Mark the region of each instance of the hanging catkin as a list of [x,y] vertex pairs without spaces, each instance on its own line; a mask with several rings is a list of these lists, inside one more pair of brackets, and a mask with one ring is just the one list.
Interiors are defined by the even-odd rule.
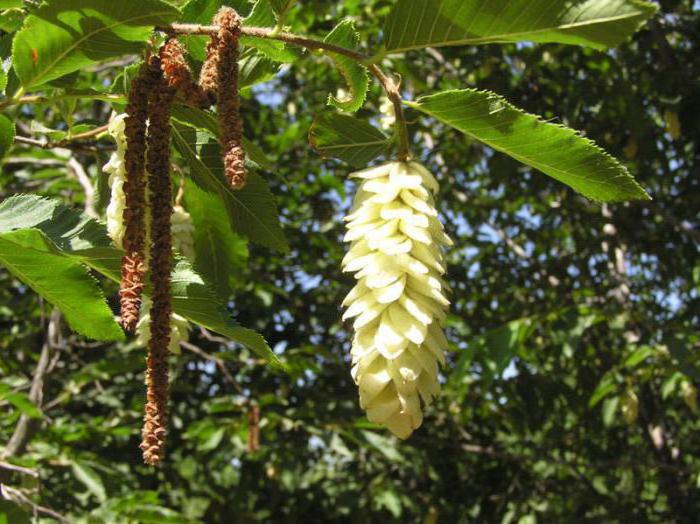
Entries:
[[[170,140],[170,111],[176,92],[161,75],[152,95],[149,105],[149,114],[147,166],[151,216],[150,233],[151,242],[149,268],[152,287],[151,328],[146,376],[147,396],[141,446],[144,462],[154,466],[162,460],[165,450],[165,440],[168,416],[168,350],[170,335],[171,300],[170,293],[170,277],[172,262],[172,242],[170,224],[172,209],[172,190],[170,176],[169,144]],[[159,57],[151,57],[151,64],[161,66]]]
[[196,107],[205,108],[211,105],[210,98],[198,84],[194,82],[192,75],[185,58],[184,50],[180,42],[175,38],[170,38],[164,45],[160,53],[161,61],[161,66],[165,75],[166,80],[169,86],[177,90],[179,95],[183,98],[185,102]]
[[232,187],[237,190],[245,186],[247,176],[245,165],[245,153],[242,143],[242,122],[240,114],[240,101],[238,85],[238,74],[239,40],[241,29],[241,19],[235,10],[227,7],[222,7],[214,18],[214,23],[219,26],[217,38],[218,53],[217,74],[217,106],[220,130],[220,141],[225,175]]
[[125,229],[123,243],[125,254],[122,259],[120,290],[121,323],[125,330],[133,332],[138,321],[145,268],[144,254],[145,232],[145,214],[146,210],[144,165],[146,145],[146,125],[148,114],[148,104],[149,96],[160,75],[160,69],[152,64],[144,64],[131,84],[126,109],[125,128],[126,144],[125,161],[126,177],[123,187],[125,197],[123,219]]
[[219,59],[219,38],[216,34],[211,36],[210,40],[207,45],[206,52],[206,57],[200,72],[199,84],[205,96],[207,97],[209,105],[215,104],[217,100],[217,74]]

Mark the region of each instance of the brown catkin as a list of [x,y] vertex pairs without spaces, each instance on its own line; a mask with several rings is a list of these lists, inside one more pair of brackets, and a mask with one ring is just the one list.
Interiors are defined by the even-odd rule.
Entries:
[[242,122],[240,114],[240,102],[238,84],[239,39],[241,30],[241,18],[234,9],[222,7],[214,18],[214,24],[219,26],[218,36],[217,101],[223,164],[226,177],[233,189],[241,189],[246,184],[247,174],[245,167],[245,153],[242,143]]
[[164,73],[168,85],[176,90],[184,100],[187,103],[201,108],[205,108],[211,105],[211,99],[198,84],[194,82],[191,72],[185,58],[184,49],[179,41],[175,38],[170,38],[161,49],[160,53],[161,63],[161,67]]
[[125,330],[133,332],[138,321],[145,268],[144,254],[145,234],[145,219],[146,207],[144,166],[146,146],[146,132],[149,96],[161,72],[149,64],[143,64],[136,78],[132,82],[125,111],[125,134],[127,146],[125,154],[125,167],[126,171],[124,187],[125,205],[123,215],[123,221],[125,229],[123,244],[125,252],[121,264],[120,301],[121,323]]
[[[146,374],[147,396],[141,447],[146,464],[157,465],[164,457],[166,432],[168,417],[168,350],[170,338],[170,320],[171,312],[170,279],[172,263],[172,243],[170,223],[172,211],[172,191],[170,175],[170,111],[176,91],[161,76],[149,102],[149,113],[147,165],[151,216],[150,233],[151,242],[149,268],[152,287],[151,327],[151,336],[149,341]],[[160,67],[160,59],[152,56],[151,63]]]
[[217,72],[219,60],[219,39],[218,35],[212,35],[206,49],[206,57],[200,72],[199,84],[205,96],[207,97],[209,105],[213,105],[217,100]]

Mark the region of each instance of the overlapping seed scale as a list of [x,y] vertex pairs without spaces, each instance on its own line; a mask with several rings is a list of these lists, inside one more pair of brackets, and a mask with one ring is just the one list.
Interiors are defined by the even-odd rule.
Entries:
[[344,239],[352,244],[342,263],[343,271],[354,273],[357,282],[342,304],[346,309],[343,319],[352,319],[356,334],[352,344],[353,376],[360,389],[360,403],[371,421],[385,425],[397,436],[405,438],[422,423],[421,399],[427,406],[439,392],[438,363],[444,363],[444,353],[447,343],[440,325],[446,317],[445,309],[449,302],[446,296],[447,286],[441,276],[446,272],[439,246],[452,244],[439,221],[431,192],[439,190],[433,176],[419,164],[390,163],[360,171],[350,176],[362,180],[353,208],[347,218],[347,233]]

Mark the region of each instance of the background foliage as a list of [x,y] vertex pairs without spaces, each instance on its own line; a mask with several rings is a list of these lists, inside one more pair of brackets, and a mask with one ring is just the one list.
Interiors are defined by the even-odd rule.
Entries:
[[[700,163],[700,5],[694,0],[660,2],[661,11],[633,40],[607,52],[557,44],[435,48],[388,56],[382,62],[402,75],[405,98],[447,89],[490,89],[528,112],[582,130],[626,164],[653,200],[601,205],[426,116],[417,106],[407,111],[415,150],[441,182],[441,211],[455,246],[448,255],[450,283],[455,290],[448,331],[452,346],[441,399],[429,409],[423,427],[406,443],[367,423],[358,407],[348,359],[350,334],[340,322],[339,305],[352,280],[340,272],[342,221],[353,187],[346,180],[350,165],[313,154],[306,135],[344,79],[331,62],[263,41],[244,60],[249,82],[243,103],[247,138],[257,147],[258,180],[240,202],[223,193],[216,200],[199,187],[217,192],[212,122],[190,115],[180,117],[173,145],[195,180],[186,184],[184,201],[194,218],[203,259],[225,262],[195,268],[218,286],[205,292],[225,299],[237,322],[227,334],[247,347],[198,328],[172,362],[172,422],[168,459],[157,472],[143,465],[137,449],[144,396],[144,352],[132,342],[93,342],[71,332],[61,314],[0,267],[0,442],[9,443],[21,416],[29,419],[30,438],[6,460],[29,471],[17,471],[0,462],[0,522],[27,522],[40,505],[74,522],[389,521],[411,522],[690,521],[700,512],[700,428],[691,386],[700,382],[698,359]],[[104,138],[89,148],[43,148],[15,142],[3,131],[0,148],[9,149],[0,178],[0,198],[23,192],[58,198],[73,209],[102,214],[109,195],[102,168],[112,143]],[[68,88],[91,95],[6,109],[0,127],[14,121],[17,135],[60,141],[70,123],[73,133],[105,123],[130,73],[133,55],[53,79],[44,93]],[[353,18],[362,48],[378,51],[382,19],[394,3],[381,0],[330,2],[306,0],[294,4],[285,19],[295,32],[325,37],[343,17]],[[30,246],[74,272],[74,260],[104,260],[35,219],[36,238],[13,238],[0,226],[0,258],[19,257],[16,245]],[[23,22],[12,11],[2,12],[0,55],[8,58],[10,38]],[[240,325],[261,332],[288,372],[263,364],[265,352]],[[189,21],[208,21],[218,2],[193,0],[182,10]],[[255,224],[260,207],[273,205],[265,182],[275,196],[282,223]],[[358,116],[375,122],[381,95],[375,84]],[[43,398],[30,402],[33,374],[43,368]],[[112,308],[116,288],[94,262]],[[0,85],[12,94],[20,81],[2,69]],[[62,247],[59,254],[39,247],[48,237]],[[237,233],[222,225],[229,212],[235,214]],[[139,28],[109,37],[138,40]],[[188,41],[194,59],[203,40],[193,36]],[[84,191],[84,176],[94,184],[95,193]],[[292,2],[273,1],[277,14]],[[213,248],[206,235],[227,240]],[[230,2],[246,14],[249,4]]]

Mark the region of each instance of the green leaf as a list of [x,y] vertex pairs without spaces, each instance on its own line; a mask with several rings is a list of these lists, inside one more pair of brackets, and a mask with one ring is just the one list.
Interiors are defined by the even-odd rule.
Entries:
[[204,190],[218,195],[227,206],[231,227],[250,240],[286,253],[289,248],[279,223],[278,214],[274,198],[266,182],[259,176],[253,173],[249,174],[246,186],[240,190],[233,190],[223,176],[218,141],[208,133],[176,124],[173,128],[173,136],[175,147],[186,160],[193,180]]
[[[195,128],[206,131],[214,137],[219,136],[219,128],[218,121],[215,115],[206,111],[188,106],[180,105],[176,105],[172,111],[172,116],[174,120]],[[258,146],[243,136],[243,145],[246,152],[246,165],[255,169],[259,168],[272,169],[272,163]]]
[[589,400],[588,407],[592,408],[608,395],[617,389],[617,385],[615,381],[615,376],[612,374],[606,374],[601,380],[592,394]]
[[616,396],[611,398],[606,399],[603,403],[601,413],[602,411],[602,417],[603,423],[605,427],[610,427],[614,421],[614,417],[618,407],[620,400],[620,396]]
[[[240,41],[241,45],[253,47],[262,53],[270,59],[277,62],[286,63],[294,62],[298,57],[297,52],[291,49],[282,42],[263,38],[248,36],[241,36]],[[252,26],[263,27],[274,26],[276,22],[276,16],[268,0],[257,0],[254,4],[249,16],[244,19],[243,26]]]
[[107,498],[103,482],[97,472],[84,461],[71,460],[71,466],[76,479],[86,486],[87,490],[97,498],[100,502],[104,502]]
[[[195,272],[188,261],[178,258],[171,276],[172,307],[175,312],[193,322],[238,342],[257,354],[279,369],[283,369],[283,365],[272,351],[262,336],[251,330],[237,325],[216,295],[199,274]],[[116,282],[120,281],[120,264],[122,252],[114,248],[94,248],[72,252],[72,255],[91,268]],[[150,284],[147,284],[144,291],[145,296],[150,296],[151,290]]]
[[494,374],[499,375],[506,369],[516,355],[522,343],[530,325],[529,319],[525,318],[512,321],[496,329],[489,331],[483,336],[486,352],[484,357],[489,368],[491,368]]
[[14,122],[0,113],[0,163],[7,154],[13,144],[15,135],[15,127]]
[[385,457],[389,462],[396,463],[404,462],[404,457],[396,446],[397,440],[379,433],[371,431],[364,430],[360,432],[365,438],[369,444]]
[[0,0],[0,9],[17,8],[21,8],[22,6],[23,0]]
[[391,140],[383,133],[364,120],[348,115],[326,112],[316,117],[309,131],[309,141],[321,156],[341,159],[356,167],[364,167],[371,161],[386,152],[391,144]]
[[14,195],[0,204],[0,233],[25,228],[34,228],[42,231],[60,250],[72,250],[100,246],[110,246],[111,242],[103,225],[84,214],[71,209],[56,200],[41,197],[37,195]]
[[4,401],[11,404],[21,413],[31,418],[38,419],[43,418],[43,413],[29,398],[27,394],[21,391],[13,391],[11,387],[5,384],[0,383],[0,401]]
[[380,492],[374,496],[374,502],[378,508],[385,508],[391,513],[394,518],[398,519],[402,513],[402,508],[401,501],[395,490],[387,489]]
[[220,297],[225,299],[230,296],[235,278],[239,276],[244,268],[248,257],[247,243],[231,229],[225,206],[220,198],[215,194],[209,193],[201,189],[193,182],[187,179],[185,189],[185,205],[192,218],[194,229],[194,245],[196,254],[195,269],[203,276],[206,281],[211,282]]
[[[361,108],[365,101],[369,85],[368,69],[348,57],[334,53],[328,53],[347,83],[350,95],[341,100],[330,94],[328,100],[328,104],[344,111],[355,112]],[[351,20],[347,19],[340,22],[325,38],[325,42],[351,49],[355,48],[359,43],[359,35],[356,31]]]
[[297,0],[268,0],[268,1],[279,20],[280,19],[283,19],[290,9],[293,7]]
[[[116,282],[120,282],[120,266],[122,252],[111,247],[104,226],[80,213],[69,209],[55,201],[32,195],[17,195],[0,204],[0,234],[20,226],[37,228],[23,231],[35,231],[44,239],[49,238],[55,252],[61,246],[60,256],[81,269],[80,264],[84,264]],[[176,312],[194,322],[209,328],[242,344],[279,367],[283,366],[271,350],[262,336],[251,330],[239,326],[231,320],[228,312],[211,289],[186,260],[178,260],[173,272],[172,281],[173,307]],[[51,274],[48,285],[54,284],[55,268],[45,263],[43,271]],[[91,299],[85,302],[89,308],[96,297],[101,296],[98,288],[92,291]],[[109,317],[119,334],[119,339],[123,339],[123,333],[113,320],[110,312]],[[80,304],[87,319],[94,323],[89,310]],[[41,265],[34,263],[35,269],[42,272]],[[150,295],[150,287],[147,283],[145,293]],[[66,291],[60,286],[54,286],[57,291]]]
[[479,0],[399,0],[387,18],[384,30],[385,38],[384,45],[386,53],[394,53],[420,48],[430,47],[528,41],[541,43],[552,42],[588,46],[598,49],[613,47],[627,40],[648,19],[656,13],[657,8],[654,4],[639,0],[581,0],[574,2],[567,0],[494,0],[486,2]]
[[35,520],[34,516],[27,512],[24,507],[18,503],[3,499],[0,499],[0,524],[32,524]]
[[0,30],[4,31],[8,33],[13,33],[18,30],[21,26],[25,16],[25,13],[20,9],[6,9],[1,11],[0,12]]
[[681,372],[674,372],[670,377],[666,379],[662,385],[661,390],[661,396],[663,400],[666,400],[670,395],[674,393],[685,377]]
[[13,65],[23,86],[30,88],[60,77],[94,63],[127,54],[140,52],[151,35],[154,27],[174,21],[179,15],[179,11],[165,2],[158,0],[54,0],[44,4],[27,17],[22,28],[15,37],[13,47]]
[[648,195],[635,181],[624,166],[597,146],[594,142],[579,135],[575,130],[559,125],[544,122],[538,117],[524,112],[492,92],[463,89],[443,92],[420,98],[414,102],[406,102],[409,106],[419,110],[506,154],[523,163],[535,168],[568,185],[590,199],[607,202],[636,199],[649,199]]
[[260,53],[249,48],[243,55],[239,63],[239,88],[244,89],[256,84],[268,81],[274,78],[279,71],[280,67],[279,63],[272,60]]
[[625,367],[629,367],[631,368],[635,367],[642,362],[647,358],[657,353],[657,351],[654,347],[648,346],[643,345],[636,348],[625,360],[623,364]]
[[0,233],[0,262],[15,276],[61,310],[71,328],[77,332],[95,340],[124,340],[124,334],[114,319],[114,315],[105,302],[103,294],[96,282],[79,262],[62,252],[39,229],[23,229]]

